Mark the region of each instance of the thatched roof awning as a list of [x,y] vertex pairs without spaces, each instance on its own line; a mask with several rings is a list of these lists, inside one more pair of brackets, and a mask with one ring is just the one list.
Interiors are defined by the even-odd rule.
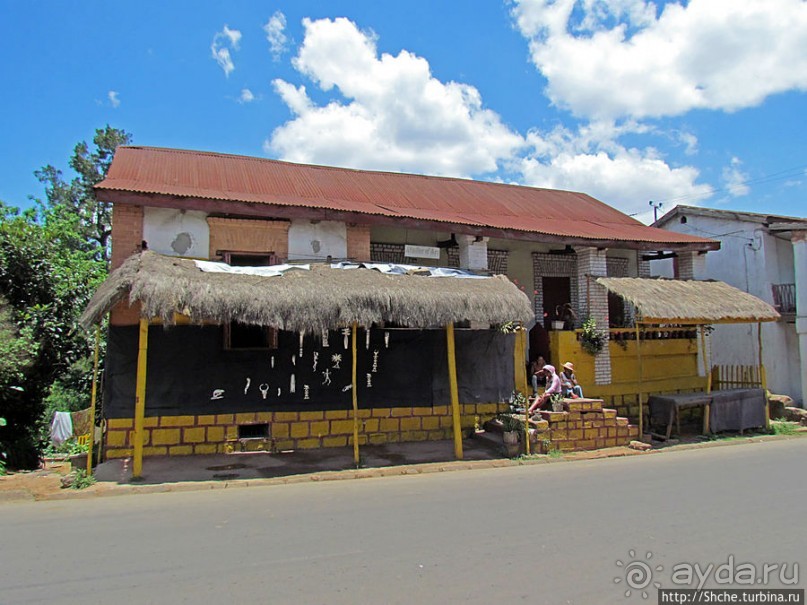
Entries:
[[84,328],[95,324],[121,300],[140,304],[143,318],[159,318],[170,325],[176,313],[189,316],[193,322],[209,321],[223,323],[236,320],[247,324],[271,326],[282,330],[313,332],[350,326],[354,321],[363,326],[384,322],[415,328],[442,327],[451,322],[468,321],[495,324],[517,321],[530,322],[535,315],[527,296],[504,276],[495,276],[485,279],[462,279],[413,275],[390,275],[364,268],[345,270],[314,264],[309,271],[299,270],[272,277],[202,272],[193,261],[165,256],[147,250],[131,257],[112,273],[96,292],[80,320]]
[[637,309],[637,320],[643,323],[707,324],[734,323],[750,323],[776,321],[781,316],[771,305],[752,295],[719,281],[674,280],[653,278],[597,278],[597,283],[631,303]]

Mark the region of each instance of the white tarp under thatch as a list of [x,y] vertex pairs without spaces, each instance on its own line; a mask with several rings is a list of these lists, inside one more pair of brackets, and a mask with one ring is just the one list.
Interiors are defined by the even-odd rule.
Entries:
[[112,273],[96,292],[80,320],[83,326],[88,327],[100,321],[107,312],[119,302],[139,303],[143,318],[158,318],[169,324],[173,322],[175,313],[189,316],[193,322],[239,322],[293,331],[314,332],[348,326],[355,322],[363,326],[386,323],[415,328],[443,327],[449,323],[468,321],[494,325],[514,321],[527,323],[533,319],[534,313],[528,297],[504,276],[495,276],[485,279],[433,278],[415,274],[395,275],[364,268],[345,270],[323,265],[312,265],[309,271],[288,271],[273,277],[216,272],[202,272],[193,261],[165,256],[147,250],[131,257]]
[[645,323],[703,324],[738,323],[750,323],[776,321],[780,316],[773,306],[758,298],[720,281],[677,280],[657,278],[608,278],[597,278],[597,283],[631,303],[636,309],[637,321]]

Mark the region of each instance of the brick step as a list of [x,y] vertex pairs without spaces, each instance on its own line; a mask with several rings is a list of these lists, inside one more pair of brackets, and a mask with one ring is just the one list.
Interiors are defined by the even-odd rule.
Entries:
[[[638,426],[630,424],[627,418],[617,416],[615,410],[604,408],[599,410],[554,412],[550,411],[541,411],[530,419],[530,428],[535,430],[541,440],[550,440],[550,449],[559,449],[563,451],[592,450],[609,447],[626,446],[633,440],[639,438]],[[489,421],[484,428],[491,433],[501,433],[501,424],[497,421]]]
[[600,401],[591,402],[579,400],[564,400],[569,405],[568,412],[541,411],[536,415],[534,424],[545,423],[548,428],[542,431],[543,436],[551,441],[551,446],[563,451],[590,450],[608,447],[627,446],[631,440],[639,438],[638,426],[630,424],[628,418],[617,416],[616,410],[603,408]]
[[577,398],[578,399],[567,398],[563,400],[566,410],[570,412],[601,412],[603,409],[603,400],[599,399]]

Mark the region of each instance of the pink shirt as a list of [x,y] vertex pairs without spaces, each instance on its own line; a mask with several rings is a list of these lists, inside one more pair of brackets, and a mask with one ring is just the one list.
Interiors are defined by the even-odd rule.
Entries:
[[561,393],[562,390],[560,377],[555,373],[553,372],[550,379],[547,387],[544,394],[552,394]]

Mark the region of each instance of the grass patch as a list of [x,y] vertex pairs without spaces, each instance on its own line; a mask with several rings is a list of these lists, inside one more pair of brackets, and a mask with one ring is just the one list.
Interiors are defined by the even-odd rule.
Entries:
[[770,424],[772,432],[777,435],[792,435],[797,433],[800,426],[798,423],[789,421],[780,421],[772,420]]
[[95,477],[91,475],[88,475],[86,470],[82,469],[79,469],[75,471],[75,477],[70,487],[77,490],[84,489],[96,483]]

